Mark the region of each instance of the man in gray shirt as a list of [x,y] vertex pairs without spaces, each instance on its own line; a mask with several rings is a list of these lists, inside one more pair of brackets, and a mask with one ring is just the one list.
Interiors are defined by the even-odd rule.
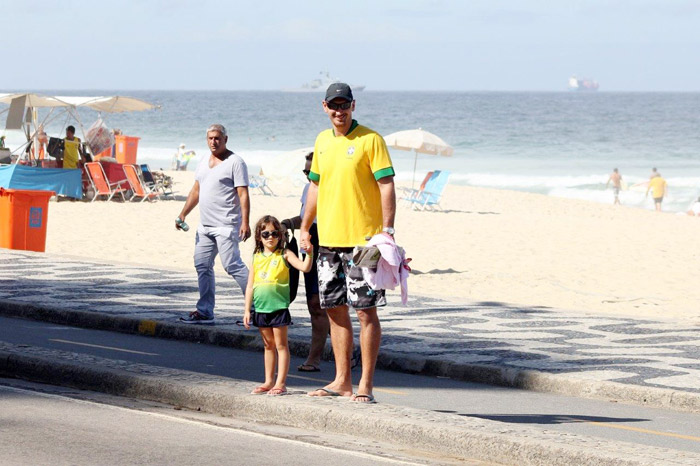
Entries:
[[251,234],[249,223],[250,204],[249,200],[247,167],[242,158],[226,148],[227,139],[226,129],[221,125],[216,124],[210,126],[207,131],[207,140],[211,153],[209,160],[200,162],[195,173],[195,183],[176,222],[176,228],[180,228],[178,221],[183,222],[192,209],[199,204],[200,212],[200,224],[197,229],[195,244],[194,262],[198,275],[198,283],[200,296],[195,309],[189,316],[180,318],[181,322],[199,324],[214,324],[215,288],[214,261],[218,251],[224,269],[234,278],[244,294],[248,280],[248,270],[241,258],[238,242],[247,240]]

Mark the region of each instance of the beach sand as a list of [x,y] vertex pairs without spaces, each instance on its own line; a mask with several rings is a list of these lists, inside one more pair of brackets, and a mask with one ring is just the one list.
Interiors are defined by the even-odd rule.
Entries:
[[[680,321],[700,326],[700,269],[697,265],[700,254],[700,218],[651,212],[639,209],[557,198],[528,193],[449,185],[442,202],[445,212],[416,212],[401,204],[397,210],[396,239],[406,250],[414,272],[409,281],[409,292],[453,301],[498,302],[527,308],[552,307],[588,314],[598,314]],[[101,260],[134,263],[146,266],[191,270],[194,284],[196,277],[192,263],[195,230],[199,217],[197,208],[188,216],[189,232],[175,231],[174,222],[192,185],[194,176],[193,172],[175,172],[176,199],[147,203],[93,202],[50,202],[46,252]],[[298,215],[302,185],[271,181],[276,197],[251,192],[251,225],[263,214],[272,214],[281,219]],[[253,241],[240,245],[244,259],[247,263],[252,255]],[[231,280],[217,263],[217,279]]]

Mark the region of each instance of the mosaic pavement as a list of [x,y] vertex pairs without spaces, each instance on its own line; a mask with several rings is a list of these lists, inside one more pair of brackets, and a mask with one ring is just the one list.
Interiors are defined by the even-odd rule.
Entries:
[[[684,328],[679,324],[599,316],[580,316],[573,312],[540,307],[519,307],[496,302],[471,302],[459,304],[412,295],[407,306],[400,306],[398,292],[389,293],[389,305],[380,311],[384,334],[381,349],[409,355],[418,355],[467,364],[481,364],[557,373],[588,380],[601,380],[700,393],[700,327]],[[144,319],[173,321],[193,309],[198,295],[195,272],[163,270],[129,265],[93,262],[41,254],[0,249],[0,299],[31,303],[65,309],[95,311]],[[242,319],[243,297],[233,280],[226,277],[217,284],[217,328],[242,329],[236,322]],[[290,328],[290,336],[306,338],[310,335],[310,324],[305,306],[302,280],[298,299],[290,309],[295,323]]]

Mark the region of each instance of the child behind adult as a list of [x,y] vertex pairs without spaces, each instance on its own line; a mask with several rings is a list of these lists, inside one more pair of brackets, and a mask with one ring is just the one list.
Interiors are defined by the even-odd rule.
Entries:
[[[290,302],[289,267],[293,267],[305,273],[311,270],[313,251],[309,251],[304,260],[299,259],[296,254],[286,248],[283,232],[280,222],[273,216],[266,215],[259,220],[255,227],[255,249],[245,296],[244,326],[248,329],[251,323],[259,329],[264,345],[265,382],[254,390],[253,394],[283,395],[287,393],[286,382],[290,360],[287,335],[287,328],[292,320],[288,309]],[[277,367],[277,377],[275,378],[275,367]]]

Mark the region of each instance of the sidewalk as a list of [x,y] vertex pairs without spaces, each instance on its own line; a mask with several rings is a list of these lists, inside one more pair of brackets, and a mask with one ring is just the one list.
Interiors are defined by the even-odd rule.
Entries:
[[[384,333],[378,366],[383,368],[470,380],[584,397],[609,398],[622,401],[700,413],[700,328],[685,328],[672,323],[584,315],[570,311],[510,306],[495,302],[477,302],[458,304],[413,295],[405,308],[398,305],[398,293],[389,293],[390,305],[380,311]],[[235,322],[242,319],[243,297],[232,280],[220,280],[217,286],[217,325],[192,327],[177,323],[177,318],[192,310],[198,296],[195,273],[77,260],[53,255],[1,249],[0,254],[0,315],[41,319],[73,325],[141,333],[241,347],[260,346],[256,332],[245,330]],[[290,308],[294,323],[289,332],[292,351],[300,354],[307,351],[310,325],[301,288],[299,298]]]

